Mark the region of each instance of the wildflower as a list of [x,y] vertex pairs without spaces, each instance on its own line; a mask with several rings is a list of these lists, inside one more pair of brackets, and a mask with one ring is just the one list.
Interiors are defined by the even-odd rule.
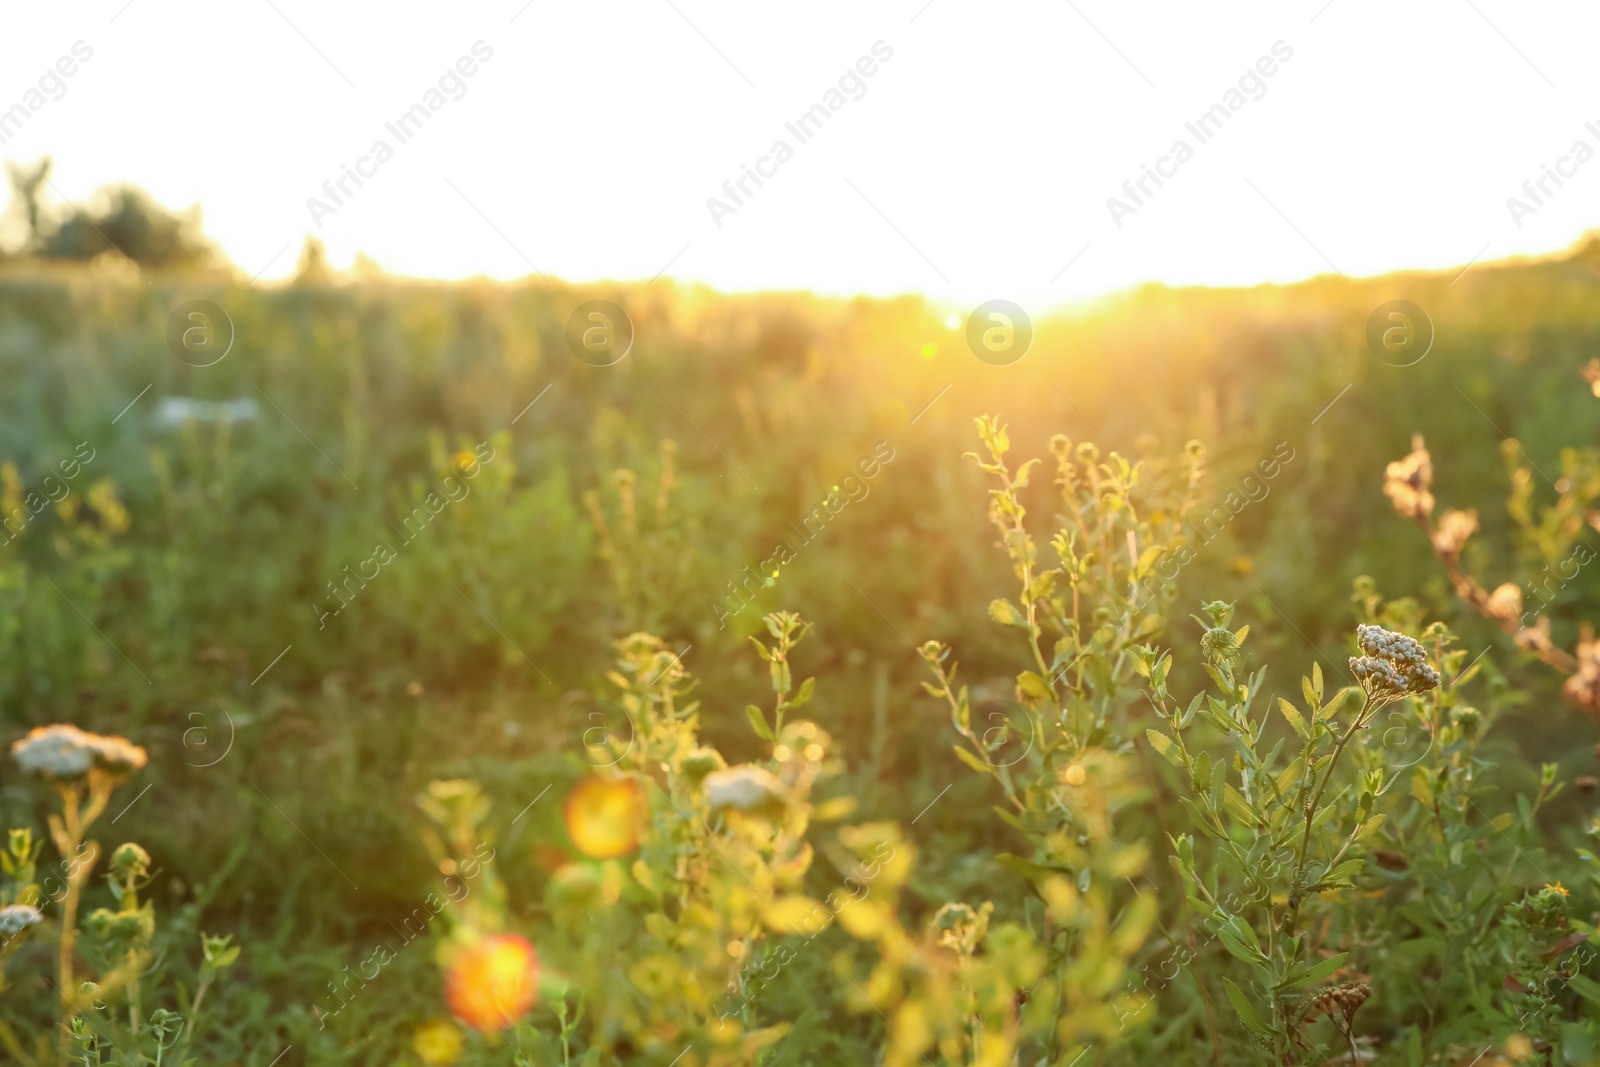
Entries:
[[454,1015],[478,1031],[501,1030],[517,1022],[532,1008],[537,999],[538,962],[532,944],[518,935],[496,935],[484,938],[461,951],[450,964],[445,976],[447,1004]]
[[1432,468],[1430,455],[1426,449],[1421,434],[1412,438],[1412,452],[1401,460],[1389,463],[1386,468],[1384,490],[1399,515],[1414,521],[1422,521],[1432,514],[1435,499],[1431,493]]
[[1445,512],[1431,538],[1435,550],[1442,555],[1452,557],[1458,556],[1466,542],[1479,528],[1477,512],[1473,510],[1461,510],[1453,509]]
[[1581,378],[1590,383],[1592,391],[1596,397],[1600,397],[1600,358],[1592,358],[1580,371]]
[[783,784],[768,770],[747,764],[708,774],[705,780],[707,799],[712,810],[731,806],[743,811],[751,811],[781,801],[783,794]]
[[113,852],[110,863],[112,871],[125,881],[129,878],[138,879],[143,878],[148,872],[151,862],[148,852],[136,843],[128,842],[120,846]]
[[961,902],[951,902],[942,906],[930,922],[929,928],[941,946],[966,954],[972,953],[986,931],[992,905],[986,905],[981,911]]
[[648,813],[644,797],[636,778],[605,778],[594,776],[581,781],[569,794],[564,805],[564,822],[575,846],[586,855],[598,859],[612,859],[631,853],[638,845]]
[[1232,659],[1238,652],[1238,643],[1234,633],[1222,625],[1207,630],[1201,641],[1202,653],[1214,663]]
[[1309,1017],[1314,1018],[1318,1015],[1325,1014],[1331,1019],[1342,1017],[1347,1030],[1354,1015],[1369,997],[1371,992],[1370,986],[1362,982],[1347,982],[1323,992],[1313,999],[1310,1005]]
[[89,915],[85,923],[86,929],[114,955],[120,956],[148,946],[154,934],[154,913],[147,904],[136,911],[114,911],[104,908],[98,908]]
[[1570,896],[1570,892],[1562,886],[1561,882],[1558,879],[1554,884],[1546,883],[1543,888],[1548,891],[1552,891],[1564,897]]
[[1370,700],[1386,702],[1408,695],[1426,692],[1438,686],[1440,681],[1439,673],[1428,664],[1425,651],[1415,639],[1372,625],[1360,625],[1358,629],[1358,644],[1364,655],[1350,658],[1349,665]]
[[444,1019],[433,1019],[419,1026],[413,1035],[413,1048],[423,1063],[432,1067],[446,1067],[456,1062],[460,1055],[463,1044],[461,1033],[456,1026]]
[[12,755],[24,772],[53,780],[64,780],[82,777],[93,768],[99,768],[118,776],[138,770],[147,764],[147,751],[121,737],[91,734],[68,723],[33,728],[27,736],[12,743]]
[[719,752],[712,748],[698,746],[680,760],[680,770],[691,779],[700,779],[713,772],[726,769],[726,762]]
[[27,905],[15,904],[0,909],[0,934],[9,938],[42,921],[43,917],[41,911]]
[[1452,710],[1452,720],[1461,731],[1462,735],[1469,738],[1477,736],[1482,723],[1482,716],[1478,709],[1468,706],[1462,706]]
[[1519,625],[1522,613],[1522,596],[1520,588],[1514,583],[1507,582],[1500,585],[1490,594],[1485,602],[1484,611],[1492,619],[1504,627]]
[[1562,691],[1564,697],[1569,703],[1593,716],[1600,716],[1600,642],[1587,635],[1579,640],[1576,651],[1577,669],[1564,683]]

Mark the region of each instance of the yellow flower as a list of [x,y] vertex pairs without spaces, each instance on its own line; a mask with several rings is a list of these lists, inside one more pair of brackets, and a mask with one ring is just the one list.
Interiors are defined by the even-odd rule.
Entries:
[[1552,890],[1565,897],[1570,895],[1569,891],[1561,885],[1559,880],[1553,884],[1547,883],[1543,886],[1545,890]]
[[456,1017],[481,1032],[504,1030],[518,1021],[534,1006],[538,991],[538,965],[533,946],[524,938],[514,935],[496,935],[479,941],[460,952],[450,965],[446,977],[446,1001]]
[[609,859],[625,855],[637,848],[648,814],[645,798],[637,781],[631,778],[606,778],[592,776],[579,783],[568,796],[564,809],[564,820],[572,841],[581,852],[592,858]]
[[424,1063],[432,1067],[446,1067],[456,1062],[460,1055],[463,1043],[459,1029],[447,1020],[435,1019],[418,1026],[413,1038],[413,1048]]

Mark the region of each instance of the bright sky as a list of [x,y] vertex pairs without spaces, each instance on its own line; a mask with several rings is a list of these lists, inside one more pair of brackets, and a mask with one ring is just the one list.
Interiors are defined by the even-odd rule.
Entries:
[[[270,279],[290,273],[305,234],[319,235],[337,267],[363,251],[387,269],[415,276],[648,280],[660,273],[729,290],[807,288],[834,294],[920,292],[959,303],[1002,298],[1041,308],[1155,279],[1172,283],[1238,284],[1449,265],[1562,249],[1600,218],[1600,159],[1567,159],[1580,139],[1600,151],[1600,69],[1592,62],[1600,12],[1593,4],[1499,0],[1280,0],[1238,3],[976,0],[756,4],[701,0],[331,5],[299,0],[92,0],[79,4],[8,4],[0,44],[0,113],[23,105],[21,130],[0,126],[0,159],[55,157],[57,190],[75,202],[116,179],[137,182],[170,206],[202,205],[206,230],[246,272]],[[414,105],[436,107],[405,142],[387,127]],[[349,166],[370,173],[335,204],[322,187]],[[785,126],[819,103],[827,116],[804,142]],[[1148,177],[1136,203],[1121,187],[1147,165],[1169,172],[1159,188]],[[748,165],[769,174],[735,200],[722,189]],[[1521,189],[1548,166],[1569,172],[1532,201]],[[66,77],[48,74],[81,41],[93,53]],[[1205,142],[1184,126],[1222,104]],[[1533,209],[1514,221],[1506,199],[1516,194]],[[1112,219],[1110,196],[1138,209]],[[393,155],[363,162],[381,139]],[[311,196],[337,210],[312,215]],[[1182,139],[1192,154],[1167,159]]]

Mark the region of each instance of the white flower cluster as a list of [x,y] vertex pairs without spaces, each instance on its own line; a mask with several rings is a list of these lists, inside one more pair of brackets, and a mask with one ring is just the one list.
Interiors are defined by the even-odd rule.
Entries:
[[725,807],[732,807],[744,811],[751,811],[782,800],[784,790],[783,784],[778,778],[763,768],[746,764],[708,774],[704,782],[709,806],[714,810]]
[[34,925],[40,923],[43,919],[41,912],[33,907],[19,904],[0,908],[0,935],[11,937]]
[[145,750],[121,737],[95,735],[66,723],[33,728],[27,736],[14,742],[11,749],[13,757],[24,772],[50,779],[69,779],[83,776],[94,766],[119,774],[128,773],[144,767],[148,760]]
[[1358,644],[1364,656],[1350,658],[1349,665],[1369,697],[1389,699],[1426,692],[1438,686],[1441,677],[1429,664],[1423,647],[1413,638],[1372,625],[1360,625],[1358,629]]

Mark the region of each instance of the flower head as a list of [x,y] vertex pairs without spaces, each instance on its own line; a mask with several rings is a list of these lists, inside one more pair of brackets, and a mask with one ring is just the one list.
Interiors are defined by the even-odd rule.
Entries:
[[1562,692],[1565,699],[1571,704],[1595,718],[1600,718],[1600,642],[1588,636],[1579,639],[1576,651],[1577,669],[1564,683]]
[[632,778],[606,778],[595,776],[580,782],[569,794],[564,805],[564,821],[574,844],[585,855],[598,859],[613,859],[637,849],[648,814],[645,798],[637,780]]
[[1358,644],[1364,655],[1348,660],[1352,671],[1371,700],[1390,701],[1407,695],[1424,693],[1438,686],[1440,681],[1439,673],[1428,663],[1425,651],[1415,639],[1374,625],[1358,626]]
[[1477,512],[1473,510],[1459,510],[1453,509],[1444,513],[1431,539],[1436,551],[1445,556],[1452,557],[1458,556],[1468,540],[1479,528]]
[[463,1045],[462,1035],[458,1028],[447,1020],[435,1019],[420,1025],[413,1035],[413,1049],[421,1060],[430,1067],[447,1067],[459,1059]]
[[67,723],[33,728],[28,735],[12,743],[12,755],[24,772],[51,780],[68,780],[85,776],[91,769],[99,768],[120,777],[146,766],[147,751],[121,737],[95,735]]
[[1412,452],[1402,459],[1388,464],[1385,471],[1384,492],[1390,499],[1396,511],[1403,517],[1417,521],[1425,520],[1433,512],[1434,498],[1431,492],[1432,468],[1430,455],[1426,449],[1421,435],[1413,437]]
[[538,991],[538,962],[533,946],[525,938],[515,935],[497,935],[484,938],[461,951],[451,963],[446,974],[446,1001],[454,1015],[478,1031],[502,1030],[517,1022],[534,1006]]
[[143,878],[148,873],[151,862],[151,858],[146,850],[136,843],[129,842],[121,845],[112,853],[110,864],[112,871],[125,880],[130,877],[136,879]]
[[708,774],[704,780],[708,802],[712,809],[731,807],[744,811],[751,811],[781,802],[784,790],[781,781],[768,770],[748,764]]
[[42,921],[43,917],[39,910],[27,905],[15,904],[0,909],[0,934],[9,938]]

